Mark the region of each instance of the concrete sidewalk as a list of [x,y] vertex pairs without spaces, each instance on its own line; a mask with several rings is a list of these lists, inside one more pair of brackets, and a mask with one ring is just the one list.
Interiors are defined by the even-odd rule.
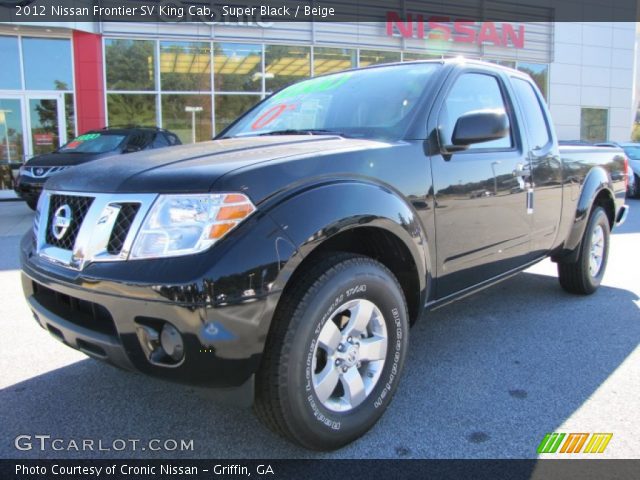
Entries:
[[16,201],[14,202],[0,202],[0,237],[21,236],[32,227],[34,212],[22,201]]

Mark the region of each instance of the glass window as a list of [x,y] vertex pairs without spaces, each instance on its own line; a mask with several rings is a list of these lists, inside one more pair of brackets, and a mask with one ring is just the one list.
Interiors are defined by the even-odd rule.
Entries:
[[23,133],[22,118],[21,101],[17,99],[4,99],[0,98],[0,163],[17,163],[22,162],[24,153],[23,148]]
[[159,134],[156,134],[152,143],[152,148],[162,148],[170,145],[168,140],[166,136],[162,133],[157,133]]
[[155,41],[116,39],[106,39],[105,44],[106,78],[108,90],[126,90],[135,91],[155,89]]
[[210,44],[201,42],[160,42],[160,72],[161,90],[166,91],[211,91],[211,65]]
[[60,148],[60,152],[103,153],[113,151],[122,143],[125,138],[124,134],[111,133],[107,132],[94,132],[81,135]]
[[437,54],[424,53],[412,52],[403,52],[403,61],[412,61],[441,59],[443,55]]
[[[266,100],[257,109],[241,119],[227,135],[234,136],[256,135],[293,130],[312,130],[335,131],[348,136],[369,137],[394,137],[403,130],[409,113],[415,108],[428,80],[440,66],[436,64],[407,64],[402,66],[337,73],[300,82],[281,91]],[[216,112],[221,112],[216,103]],[[389,85],[395,86],[390,90]]]
[[35,38],[23,38],[22,43],[26,90],[73,90],[71,55],[71,44],[69,39]]
[[215,99],[215,108],[216,112],[215,127],[216,134],[220,132],[235,120],[242,114],[248,110],[261,100],[259,95],[226,95],[216,94]]
[[214,75],[215,91],[237,92],[244,91],[253,91],[258,92],[262,90],[262,45],[227,43],[214,43]]
[[22,89],[21,80],[19,58],[19,54],[18,37],[0,36],[0,65],[3,65],[0,69],[0,89]]
[[30,98],[28,103],[30,111],[29,118],[31,130],[31,137],[34,156],[51,152],[59,148],[60,144],[59,133],[58,110],[58,100],[52,99]]
[[400,62],[401,58],[400,52],[382,51],[360,50],[360,56],[359,65],[363,67],[371,65],[387,63]]
[[153,133],[146,131],[139,131],[131,135],[128,140],[125,148],[127,152],[133,152],[145,149],[151,146],[151,143],[153,139]]
[[274,91],[303,79],[310,77],[310,47],[292,46],[268,45],[265,48],[265,69],[266,91]]
[[527,127],[530,137],[531,147],[535,149],[543,147],[548,144],[551,140],[545,115],[540,104],[538,97],[533,87],[529,82],[516,78],[512,78],[513,84],[518,99],[522,107],[525,118],[527,118]]
[[[464,114],[480,110],[498,110],[507,111],[497,78],[490,75],[474,73],[468,73],[460,76],[455,82],[447,96],[440,113],[439,120],[442,142],[446,145],[452,145],[452,136],[457,120]],[[477,144],[477,148],[510,148],[512,144],[511,136]]]
[[[162,97],[162,124],[164,128],[178,135],[182,143],[192,143],[193,133],[195,129],[195,137],[196,141],[203,141],[212,139],[211,116],[211,95],[171,95],[164,94]],[[185,111],[186,107],[201,107],[202,111],[192,113]],[[195,114],[195,124],[192,123]]]
[[357,67],[357,54],[356,49],[315,47],[314,50],[314,75],[319,75],[337,72]]
[[67,134],[67,139],[71,139],[76,136],[75,125],[75,116],[74,95],[70,93],[64,93],[65,109],[65,114]]
[[156,95],[150,94],[117,94],[109,93],[107,97],[108,121],[109,126],[126,126],[130,125],[149,126],[156,126]]
[[548,74],[549,66],[546,64],[539,64],[518,62],[517,69],[529,75],[536,84],[545,100],[548,99]]
[[608,120],[608,110],[601,108],[581,108],[581,139],[592,143],[603,142],[607,140]]

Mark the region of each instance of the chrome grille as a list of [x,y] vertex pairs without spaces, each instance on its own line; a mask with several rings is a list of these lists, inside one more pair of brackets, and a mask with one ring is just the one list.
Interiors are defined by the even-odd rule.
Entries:
[[[90,207],[93,201],[93,197],[64,195],[52,195],[50,200],[46,233],[46,239],[48,244],[67,250],[72,250],[74,246],[79,230]],[[54,216],[60,207],[67,205],[71,208],[71,223],[69,227],[61,238],[56,238],[53,234],[51,226],[53,221]]]
[[126,239],[136,215],[140,208],[140,203],[124,203],[118,205],[120,209],[108,242],[107,249],[108,252],[113,255],[117,255],[121,253]]
[[[158,194],[99,194],[76,192],[49,191],[45,189],[41,196],[39,204],[40,215],[34,230],[38,255],[46,260],[78,270],[93,262],[122,261],[128,258],[137,231]],[[66,205],[59,214],[55,231],[60,238],[56,238],[52,228],[55,211]],[[67,231],[59,235],[66,225]]]

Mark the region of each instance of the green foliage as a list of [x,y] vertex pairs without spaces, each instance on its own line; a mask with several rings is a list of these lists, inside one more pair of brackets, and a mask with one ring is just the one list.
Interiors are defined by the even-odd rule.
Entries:
[[106,58],[107,90],[154,90],[154,73],[155,43],[151,41],[116,39],[108,39],[105,44]]

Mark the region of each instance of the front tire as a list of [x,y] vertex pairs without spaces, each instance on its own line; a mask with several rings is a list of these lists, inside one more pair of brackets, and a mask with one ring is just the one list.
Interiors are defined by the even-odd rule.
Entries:
[[610,238],[610,227],[607,215],[602,207],[595,207],[592,212],[579,247],[579,253],[577,261],[573,263],[558,263],[559,282],[564,290],[570,293],[585,295],[594,293],[600,285],[605,272],[608,258]]
[[281,300],[267,344],[261,368],[256,378],[256,397],[255,410],[259,418],[269,427],[286,438],[307,448],[318,450],[331,450],[344,446],[364,434],[375,424],[389,404],[398,384],[408,345],[408,315],[404,295],[396,278],[385,266],[370,258],[344,253],[328,254],[298,277],[299,281]]

